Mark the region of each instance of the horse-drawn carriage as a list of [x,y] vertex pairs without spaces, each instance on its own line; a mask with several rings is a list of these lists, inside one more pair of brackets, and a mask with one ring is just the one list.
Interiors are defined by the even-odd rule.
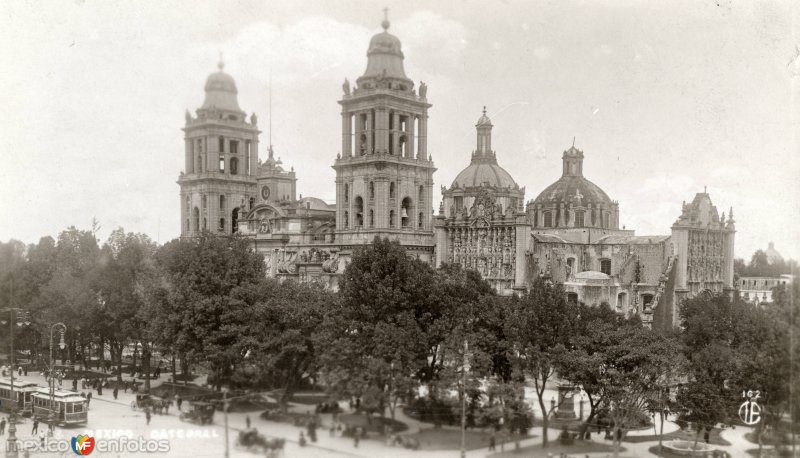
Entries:
[[268,439],[254,428],[250,428],[239,432],[237,443],[237,447],[241,448],[253,453],[265,453],[268,458],[276,458],[281,457],[285,443],[285,439],[281,438],[276,438]]
[[181,412],[179,416],[180,420],[201,424],[209,424],[213,422],[213,419],[215,408],[214,404],[198,401],[191,401],[187,410]]
[[138,393],[136,396],[135,400],[131,402],[131,406],[132,410],[151,410],[159,412],[165,407],[167,401],[159,397],[148,394]]

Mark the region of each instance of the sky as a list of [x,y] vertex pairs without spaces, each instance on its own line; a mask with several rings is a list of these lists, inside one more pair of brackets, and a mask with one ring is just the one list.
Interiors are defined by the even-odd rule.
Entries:
[[354,81],[364,72],[369,38],[380,30],[384,7],[389,8],[390,32],[402,41],[407,76],[427,84],[430,109],[428,144],[436,166],[434,208],[438,208],[440,193],[468,163],[475,143],[475,124],[484,105],[493,122],[493,143],[499,162],[525,190],[529,201],[561,175],[561,153],[573,144],[585,152],[584,175],[620,203],[620,223],[640,235],[668,234],[682,206],[706,187],[719,212],[733,208],[737,227],[735,255],[746,258],[772,241],[784,257],[800,258],[800,127],[800,12],[794,2],[710,0],[672,1],[413,1],[135,1],[21,1],[5,2],[0,15],[0,155],[0,239],[32,243],[72,226],[88,230],[96,217],[102,240],[115,228],[144,233],[163,244],[181,233],[178,177],[184,165],[183,127],[185,110],[195,111],[202,104],[205,78],[215,70],[222,52],[226,72],[235,78],[243,111],[257,113],[262,130],[260,158],[265,159],[269,135],[269,98],[272,93],[271,139],[278,157],[298,174],[298,193],[334,202],[334,173],[331,167],[341,146],[340,100],[344,78]]

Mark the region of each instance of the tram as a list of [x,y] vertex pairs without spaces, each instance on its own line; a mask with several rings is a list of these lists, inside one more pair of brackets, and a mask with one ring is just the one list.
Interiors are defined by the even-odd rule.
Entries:
[[0,409],[11,413],[12,408],[16,408],[18,413],[27,416],[32,414],[32,396],[40,387],[34,382],[28,381],[15,377],[13,381],[14,400],[11,395],[12,382],[10,378],[0,378]]
[[39,418],[43,421],[49,421],[51,413],[55,415],[55,423],[64,425],[79,424],[87,423],[88,415],[87,400],[75,392],[60,390],[54,390],[52,403],[51,405],[50,391],[46,388],[39,387],[32,396],[33,400],[33,415]]

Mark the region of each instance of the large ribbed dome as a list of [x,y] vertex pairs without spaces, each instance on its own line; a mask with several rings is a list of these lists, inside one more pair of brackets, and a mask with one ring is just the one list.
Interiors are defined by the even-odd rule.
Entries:
[[473,163],[459,173],[453,182],[451,187],[476,187],[483,184],[489,186],[508,188],[509,187],[513,188],[517,186],[510,174],[496,163],[482,162]]
[[574,203],[579,204],[578,199],[581,204],[589,203],[593,203],[597,204],[602,203],[610,205],[612,202],[608,195],[600,188],[589,180],[582,177],[570,176],[564,176],[541,192],[534,202],[538,204],[557,203]]
[[205,100],[200,110],[208,110],[215,109],[229,111],[233,111],[243,113],[238,104],[238,91],[233,77],[223,71],[224,66],[221,62],[219,65],[219,71],[211,74],[207,79],[205,86]]
[[563,153],[563,174],[561,178],[543,190],[533,202],[545,206],[552,204],[566,204],[585,205],[590,203],[594,205],[603,204],[610,206],[614,203],[603,190],[582,175],[583,152],[573,147]]

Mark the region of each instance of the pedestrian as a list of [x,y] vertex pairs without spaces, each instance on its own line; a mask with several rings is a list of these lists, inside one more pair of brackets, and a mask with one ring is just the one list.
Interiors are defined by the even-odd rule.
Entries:
[[358,428],[356,428],[354,436],[354,448],[358,448],[360,437],[361,431],[360,427]]
[[18,366],[18,376],[22,377],[23,370],[21,366]]
[[249,429],[250,429],[251,425],[251,420],[248,414],[245,419],[246,424],[246,428]]
[[28,377],[28,370],[27,366],[23,368],[23,370],[24,376]]
[[177,395],[176,400],[176,404],[178,409],[179,409],[180,411],[183,400],[180,395]]
[[87,394],[87,408],[88,408],[92,398],[92,394],[90,390]]
[[151,414],[149,409],[148,408],[145,412],[146,420],[146,424],[149,426],[151,419]]
[[112,393],[113,395],[114,400],[117,400],[118,396],[118,389],[119,388],[115,387]]
[[6,424],[6,420],[7,419],[3,418],[1,419],[0,420],[0,436],[4,435]]
[[496,441],[495,435],[493,434],[492,434],[489,439],[489,451],[495,451]]
[[38,418],[34,418],[32,426],[31,436],[32,434],[32,436],[37,434],[38,430],[39,422]]
[[710,434],[709,433],[709,429],[707,428],[704,433],[704,440],[707,445],[709,442],[709,438]]
[[73,391],[77,391],[77,379],[73,379],[72,385],[72,389]]
[[301,431],[300,433],[298,442],[301,447],[304,447],[306,444],[306,439],[303,432]]
[[169,415],[169,409],[172,403],[173,402],[171,398],[167,400],[165,404],[165,414]]
[[124,383],[123,381],[123,387],[124,393],[127,393],[128,386],[129,382],[125,381]]
[[46,435],[44,430],[40,432],[39,431],[40,442],[43,449],[45,446],[45,439]]
[[102,388],[103,388],[101,384],[98,384],[97,391],[98,395],[102,395]]

